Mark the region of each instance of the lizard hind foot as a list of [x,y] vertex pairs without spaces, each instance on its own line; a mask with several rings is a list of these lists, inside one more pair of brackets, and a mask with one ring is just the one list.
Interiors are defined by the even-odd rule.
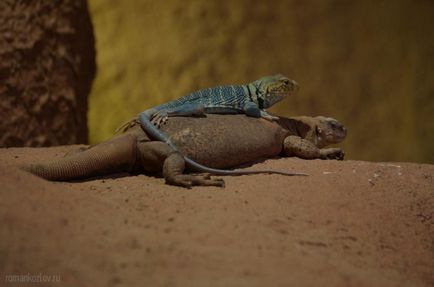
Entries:
[[193,186],[209,186],[224,187],[225,185],[224,180],[219,178],[211,179],[209,175],[192,175],[180,174],[182,175],[178,175],[171,179],[168,183],[179,186],[187,188],[191,188]]
[[324,159],[328,159],[343,160],[345,156],[345,154],[343,150],[339,148],[324,148],[320,150],[320,152]]
[[159,128],[160,127],[168,122],[168,119],[169,117],[167,112],[157,112],[153,117],[151,120],[151,121],[155,126]]

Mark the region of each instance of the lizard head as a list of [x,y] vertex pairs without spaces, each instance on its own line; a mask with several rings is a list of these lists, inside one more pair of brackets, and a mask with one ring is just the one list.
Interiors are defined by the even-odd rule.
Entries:
[[317,122],[316,124],[315,131],[317,139],[317,146],[321,148],[330,144],[335,144],[340,142],[344,140],[347,132],[345,127],[339,122],[336,119],[320,116],[315,117]]
[[288,78],[282,75],[278,74],[276,75],[263,77],[253,82],[251,85],[255,88],[259,107],[260,109],[268,108],[280,101],[291,94],[295,93],[299,89],[299,85],[295,81]]

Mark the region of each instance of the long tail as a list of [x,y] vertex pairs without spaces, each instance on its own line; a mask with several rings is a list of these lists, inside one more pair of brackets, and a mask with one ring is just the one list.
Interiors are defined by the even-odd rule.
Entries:
[[[185,156],[184,157],[185,162],[195,169],[200,172],[206,172],[211,174],[222,175],[238,175],[261,174],[278,174],[288,176],[308,176],[308,174],[302,173],[293,173],[281,171],[271,170],[250,170],[246,171],[234,170],[226,170],[210,168],[200,164]],[[179,151],[176,146],[172,143],[168,137],[157,128],[153,124],[145,114],[141,113],[139,116],[139,121],[143,128],[150,136],[150,137],[166,143],[172,148],[176,151]]]
[[125,134],[97,145],[87,150],[73,154],[69,156],[41,164],[32,164],[21,168],[43,178],[50,180],[67,180],[92,177],[93,176],[103,175],[115,172],[127,171],[133,167],[136,157],[136,143],[135,138],[131,135]]

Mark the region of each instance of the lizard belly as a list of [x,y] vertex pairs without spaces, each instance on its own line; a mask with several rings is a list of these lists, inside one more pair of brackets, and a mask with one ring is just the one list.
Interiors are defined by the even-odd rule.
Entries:
[[278,124],[260,119],[248,117],[244,115],[209,115],[205,118],[185,118],[177,117],[161,128],[163,132],[169,136],[171,140],[179,149],[181,153],[202,164],[208,166],[215,168],[227,168],[253,162],[263,158],[274,157],[281,153],[284,139],[287,135],[287,131],[281,128]]

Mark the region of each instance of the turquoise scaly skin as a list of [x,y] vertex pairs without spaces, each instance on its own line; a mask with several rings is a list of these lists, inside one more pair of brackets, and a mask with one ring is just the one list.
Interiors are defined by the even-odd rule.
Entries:
[[[207,113],[224,114],[231,114],[244,113],[248,116],[264,118],[268,120],[275,120],[277,118],[267,113],[265,109],[270,107],[291,94],[295,93],[299,88],[297,83],[281,74],[261,78],[249,84],[243,85],[237,85],[221,86],[203,89],[169,102],[147,110],[139,114],[139,121],[143,130],[152,138],[159,141],[165,142],[175,151],[179,152],[178,148],[173,144],[167,136],[158,129],[159,126],[167,121],[169,117],[176,116],[203,116]],[[240,175],[264,173],[287,175],[307,175],[300,173],[291,173],[276,171],[244,171],[215,169],[204,166],[184,156],[184,159],[189,166],[198,171],[221,175]]]

